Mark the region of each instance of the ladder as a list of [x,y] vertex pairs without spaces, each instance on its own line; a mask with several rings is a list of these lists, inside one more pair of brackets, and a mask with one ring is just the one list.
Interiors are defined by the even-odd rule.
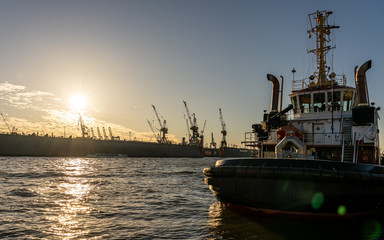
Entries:
[[342,118],[342,127],[343,143],[342,141],[343,147],[343,161],[350,162],[354,161],[353,160],[353,156],[354,148],[352,145],[352,121],[351,117],[347,117],[349,118]]

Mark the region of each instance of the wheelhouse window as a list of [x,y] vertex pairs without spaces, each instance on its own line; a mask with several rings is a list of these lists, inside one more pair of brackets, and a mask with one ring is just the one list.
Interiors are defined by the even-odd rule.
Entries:
[[311,111],[311,95],[309,94],[302,94],[304,95],[299,95],[299,97],[300,109],[301,113],[310,113]]
[[346,111],[347,111],[351,110],[352,106],[353,92],[352,90],[347,90],[343,92],[343,110]]
[[324,112],[326,108],[325,103],[325,93],[323,92],[319,93],[314,93],[314,112]]
[[340,91],[335,91],[332,93],[333,92],[328,92],[328,107],[329,111],[340,111],[341,103],[341,96]]
[[341,92],[339,91],[334,91],[333,94],[333,105],[334,111],[340,111],[341,105]]

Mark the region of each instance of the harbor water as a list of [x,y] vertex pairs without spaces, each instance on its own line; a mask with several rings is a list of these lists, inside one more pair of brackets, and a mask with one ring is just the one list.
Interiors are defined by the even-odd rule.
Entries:
[[203,168],[213,165],[217,159],[209,158],[190,159],[186,158],[57,158],[1,157],[0,162],[0,239],[264,239],[381,239],[383,230],[383,222],[376,217],[352,222],[326,222],[285,219],[279,219],[263,216],[251,216],[224,208],[218,203],[204,182]]

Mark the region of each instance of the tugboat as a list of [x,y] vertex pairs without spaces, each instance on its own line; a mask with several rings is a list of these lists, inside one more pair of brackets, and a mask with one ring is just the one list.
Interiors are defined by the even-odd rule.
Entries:
[[205,180],[218,200],[225,205],[259,214],[322,218],[343,218],[356,217],[382,211],[384,207],[384,167],[380,166],[380,156],[378,126],[378,111],[381,109],[369,100],[366,77],[366,71],[371,68],[372,62],[368,61],[355,69],[356,87],[346,86],[346,76],[334,74],[326,64],[326,54],[335,47],[331,46],[331,30],[339,27],[327,23],[332,11],[318,11],[309,15],[310,22],[309,37],[315,36],[316,48],[307,52],[316,54],[317,69],[314,74],[303,80],[293,80],[290,98],[291,104],[283,110],[278,110],[280,87],[279,79],[269,73],[266,78],[271,82],[273,87],[270,112],[264,114],[263,123],[251,125],[253,130],[246,139],[255,139],[245,142],[258,150],[258,158],[218,160],[214,167],[204,168]]

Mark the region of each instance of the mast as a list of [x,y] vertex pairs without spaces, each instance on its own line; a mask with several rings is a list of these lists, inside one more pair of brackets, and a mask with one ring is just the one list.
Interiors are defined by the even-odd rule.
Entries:
[[[308,29],[309,38],[311,38],[311,33],[316,34],[316,48],[308,51],[315,54],[317,59],[317,68],[318,70],[313,77],[311,75],[311,80],[317,78],[316,86],[323,86],[330,85],[332,82],[327,79],[327,74],[326,69],[329,66],[326,66],[326,54],[332,49],[336,47],[334,46],[327,45],[328,42],[331,42],[330,36],[331,32],[331,29],[338,28],[340,26],[330,25],[328,23],[328,17],[334,12],[330,11],[317,11],[316,13],[308,14],[311,27],[309,31]],[[312,18],[316,20],[316,24],[314,27],[312,22]]]

